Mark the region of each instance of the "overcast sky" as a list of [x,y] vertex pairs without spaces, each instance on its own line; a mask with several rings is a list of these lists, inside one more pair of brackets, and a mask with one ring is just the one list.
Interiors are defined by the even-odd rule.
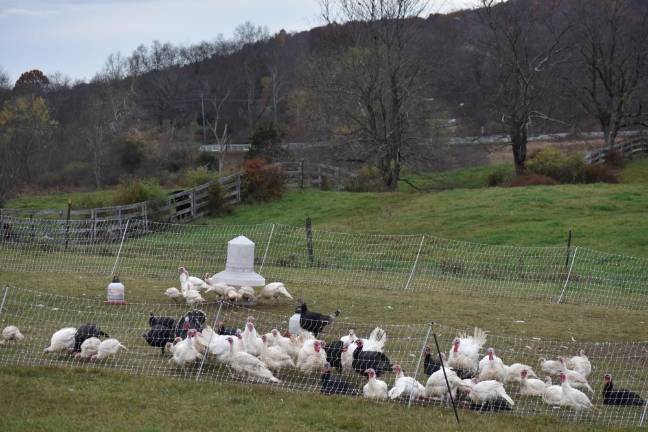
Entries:
[[[127,56],[141,43],[148,45],[154,40],[184,45],[213,40],[221,32],[226,38],[231,36],[235,27],[246,21],[265,26],[273,33],[280,30],[299,31],[320,25],[318,0],[0,0],[0,68],[8,72],[13,83],[25,70],[40,69],[47,75],[58,71],[75,79],[89,80],[102,66],[109,53],[118,51]],[[476,0],[431,0],[431,11],[444,12],[472,6]]]

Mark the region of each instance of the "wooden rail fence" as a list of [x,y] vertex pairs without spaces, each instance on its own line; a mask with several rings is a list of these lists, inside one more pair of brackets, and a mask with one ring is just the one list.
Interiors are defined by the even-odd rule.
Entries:
[[[617,151],[623,154],[624,159],[629,160],[633,159],[635,154],[645,153],[648,154],[648,133],[643,132],[627,138],[620,143],[612,147],[612,151]],[[595,165],[605,163],[607,156],[611,150],[608,148],[602,148],[588,152],[585,157],[585,162],[590,165]]]

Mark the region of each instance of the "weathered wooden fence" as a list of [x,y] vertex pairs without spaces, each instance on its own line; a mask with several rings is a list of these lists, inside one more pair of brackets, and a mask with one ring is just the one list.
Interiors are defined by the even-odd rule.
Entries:
[[303,161],[295,162],[279,162],[283,169],[283,172],[287,182],[295,184],[302,188],[305,186],[317,187],[321,189],[327,189],[342,190],[347,186],[350,180],[354,178],[356,174],[346,169],[325,164],[320,163],[316,164],[306,163]]
[[617,151],[623,154],[623,158],[627,160],[633,159],[634,155],[644,153],[648,154],[648,132],[643,132],[626,138],[621,142],[610,149],[608,148],[603,148],[591,151],[586,154],[585,159],[586,163],[590,165],[595,165],[605,163],[608,154],[612,151]]
[[[171,194],[163,204],[148,201],[125,205],[101,208],[85,209],[71,209],[69,219],[76,220],[88,220],[92,221],[93,228],[89,230],[89,238],[104,236],[113,231],[122,233],[122,228],[127,220],[138,220],[137,224],[146,227],[149,220],[165,222],[187,222],[204,216],[208,213],[209,197],[209,188],[212,181],[198,186]],[[0,221],[3,217],[22,218],[38,220],[43,219],[55,219],[64,225],[68,219],[66,210],[60,209],[8,209],[0,208]],[[217,181],[223,186],[224,199],[229,204],[234,204],[241,201],[241,195],[242,173],[238,173],[221,178]]]

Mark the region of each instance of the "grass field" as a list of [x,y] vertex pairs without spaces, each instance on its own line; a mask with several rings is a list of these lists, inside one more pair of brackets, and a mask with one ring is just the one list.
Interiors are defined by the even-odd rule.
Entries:
[[[343,397],[330,397],[262,385],[213,381],[230,381],[223,368],[209,365],[205,380],[197,382],[189,375],[172,367],[139,337],[150,309],[178,317],[183,309],[161,295],[163,290],[178,283],[169,275],[186,255],[195,257],[192,269],[209,270],[222,261],[223,252],[210,252],[177,242],[209,238],[202,229],[191,229],[193,237],[178,237],[172,232],[127,242],[121,267],[126,278],[128,308],[117,309],[102,305],[107,277],[83,269],[110,268],[114,257],[113,247],[76,254],[61,254],[38,250],[23,254],[0,250],[0,283],[78,298],[54,297],[21,290],[10,291],[7,312],[0,316],[1,325],[13,320],[23,327],[30,341],[22,348],[0,348],[0,383],[3,395],[13,395],[0,405],[0,430],[195,430],[199,429],[328,431],[333,430],[469,430],[612,430],[543,416],[549,411],[511,391],[519,412],[540,413],[532,418],[504,415],[480,415],[461,409],[462,427],[456,428],[451,410],[427,406],[404,407],[397,404],[375,404]],[[500,350],[505,361],[525,361],[537,367],[538,355],[570,354],[584,347],[589,353],[594,367],[591,383],[599,395],[601,374],[612,371],[623,386],[648,393],[646,345],[633,343],[646,340],[648,315],[644,310],[625,310],[570,303],[558,305],[532,296],[508,297],[510,291],[545,289],[532,280],[519,285],[506,281],[459,278],[414,279],[420,288],[430,283],[433,290],[402,291],[403,273],[370,275],[357,271],[362,265],[352,252],[332,240],[324,256],[331,260],[335,254],[352,260],[357,268],[352,272],[326,267],[310,269],[276,266],[276,252],[291,255],[291,243],[278,242],[267,272],[283,279],[294,296],[307,299],[311,308],[325,313],[340,307],[342,313],[326,340],[334,339],[353,326],[367,333],[376,323],[385,327],[391,337],[386,350],[409,371],[413,370],[430,320],[445,350],[457,330],[479,326],[490,332],[489,344]],[[289,192],[284,200],[270,204],[241,206],[230,216],[200,222],[218,224],[284,223],[302,226],[305,215],[312,217],[315,229],[347,232],[421,234],[498,244],[539,245],[564,245],[567,228],[574,227],[576,244],[621,253],[648,256],[648,229],[643,222],[648,206],[648,183],[644,183],[641,161],[628,166],[628,184],[518,188],[468,189],[485,178],[484,172],[456,173],[429,181],[465,186],[438,193],[357,194],[306,190]],[[74,362],[65,356],[44,358],[40,353],[52,331],[64,325],[75,325],[95,320],[125,343],[130,351],[102,366]],[[284,300],[278,304],[260,304],[255,312],[261,331],[284,325],[295,304]],[[596,397],[597,410],[580,418],[584,422],[626,418],[636,424],[640,411],[604,408]],[[231,307],[221,315],[232,325],[240,324],[250,311]],[[281,376],[288,383],[305,382],[310,390],[317,390],[317,376]],[[48,271],[27,269],[30,262],[49,262]],[[484,257],[491,267],[509,271],[496,257]],[[550,279],[546,289],[555,294],[562,285]],[[148,260],[136,260],[138,247],[152,255]],[[23,259],[26,271],[5,270]],[[204,306],[211,320],[215,314],[215,304]],[[640,268],[618,267],[618,271],[641,273]],[[382,250],[379,259],[387,263],[391,254]],[[550,413],[570,419],[569,410]],[[393,262],[395,268],[410,266],[408,262]],[[78,268],[73,274],[55,269]],[[15,364],[46,365],[35,368]],[[389,289],[392,278],[398,289]]]

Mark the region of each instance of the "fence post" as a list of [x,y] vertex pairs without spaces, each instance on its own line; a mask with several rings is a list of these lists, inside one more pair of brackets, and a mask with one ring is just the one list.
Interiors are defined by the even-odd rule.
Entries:
[[191,218],[194,219],[196,214],[195,194],[195,189],[192,189],[191,192],[190,196],[191,200],[190,204],[191,214]]
[[237,201],[235,202],[240,203],[241,201],[241,175],[242,174],[238,173],[236,179],[236,183]]
[[322,168],[321,169],[321,164],[318,164],[317,173],[318,184],[320,191],[322,188],[322,176],[321,172]]
[[266,245],[266,246],[259,271],[260,272],[262,271],[266,260],[269,249],[270,244],[272,239],[274,230],[275,228],[275,224],[273,224],[271,230],[268,241]]
[[304,184],[304,163],[302,159],[299,163],[299,168],[300,178],[299,180],[300,190],[303,190]]
[[558,304],[562,303],[565,291],[569,282],[572,271],[576,256],[578,248],[577,246],[574,251],[568,273],[563,287],[558,300],[557,302]]
[[453,408],[455,416],[457,423],[459,423],[459,419],[457,410],[456,406],[447,377],[445,366],[441,352],[439,346],[437,337],[434,332],[433,335],[438,356],[439,362],[441,366],[446,384],[448,392]]
[[69,226],[71,211],[72,203],[71,199],[68,199],[67,206],[66,228],[65,241],[65,249],[66,251],[68,247],[69,233]]
[[93,243],[96,239],[96,210],[94,207],[91,211],[92,231],[92,238],[91,236]]
[[644,407],[640,418],[639,427],[641,427],[644,425],[644,421],[646,416],[646,413],[648,409],[648,399],[647,399],[644,405]]
[[312,235],[312,227],[311,218],[307,215],[306,222],[306,232],[307,248],[308,258],[311,265],[314,263],[313,240]]
[[4,289],[2,300],[0,304],[0,315],[1,315],[5,304],[7,295],[9,290],[9,285],[6,285]]
[[[424,350],[427,344],[430,334],[432,330],[432,323],[429,323],[427,333],[423,342],[420,352],[421,354]],[[421,360],[422,356],[420,354],[419,356],[415,371],[413,376],[414,380],[418,381],[418,374],[420,367]],[[413,396],[411,392],[409,396],[408,406],[411,406]]]
[[130,219],[128,219],[126,223],[125,228],[123,232],[121,240],[120,245],[116,259],[114,263],[113,268],[111,273],[111,277],[115,275],[115,273],[120,256],[125,238],[127,233],[128,226],[130,221]]
[[404,290],[407,291],[409,287],[411,281],[415,272],[420,255],[425,238],[425,235],[423,235],[419,246],[417,254],[410,273]]
[[208,345],[206,353],[204,354],[200,364],[199,369],[196,375],[196,381],[198,381],[202,372],[202,371],[204,364],[206,358],[209,353],[209,346],[211,343],[212,338],[216,328],[221,311],[223,303],[222,301],[219,301],[219,306],[216,315],[214,319],[214,323],[212,327],[212,333],[210,334],[210,338],[208,342]]
[[572,228],[570,228],[568,232],[567,248],[566,255],[565,268],[566,270],[569,264],[570,255],[570,251],[572,239]]

